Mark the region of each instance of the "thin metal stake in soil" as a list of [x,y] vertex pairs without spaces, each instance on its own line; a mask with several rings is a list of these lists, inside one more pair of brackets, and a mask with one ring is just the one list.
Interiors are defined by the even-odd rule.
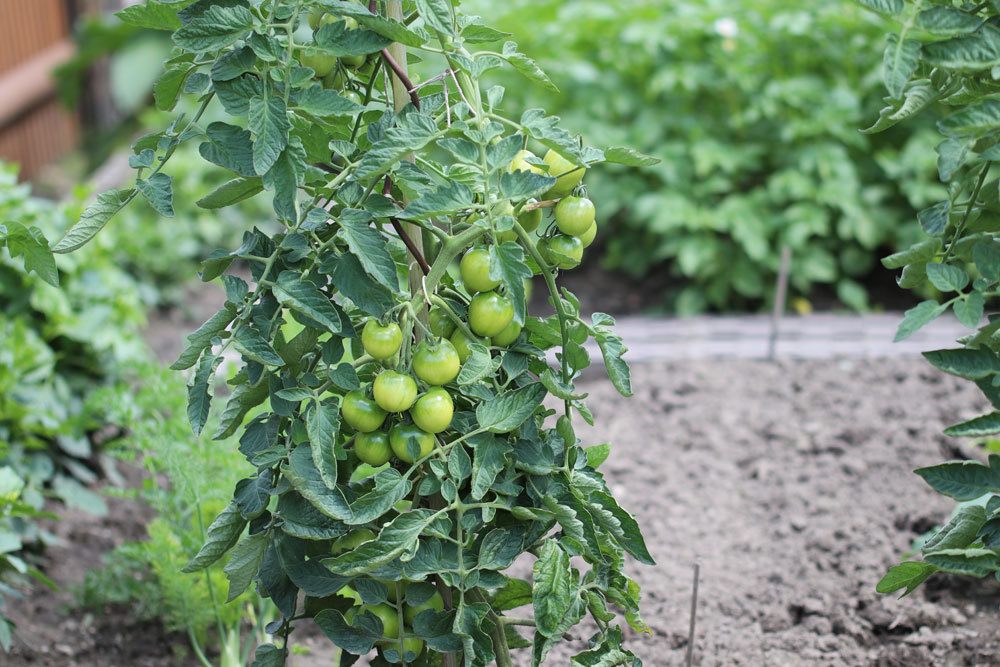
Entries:
[[700,563],[696,562],[694,563],[693,587],[690,617],[689,634],[686,661],[686,667],[692,667],[693,663],[696,625],[696,613],[698,601],[698,590],[700,570]]
[[776,349],[779,333],[780,322],[785,310],[786,304],[788,281],[791,259],[791,251],[788,245],[782,245],[779,270],[776,282],[770,332],[769,337],[767,359],[773,361],[776,355]]

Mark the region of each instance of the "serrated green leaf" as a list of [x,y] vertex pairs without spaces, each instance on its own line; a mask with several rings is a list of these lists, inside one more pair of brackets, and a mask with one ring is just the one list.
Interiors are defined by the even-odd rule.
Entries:
[[243,518],[234,502],[232,502],[214,519],[207,529],[205,543],[194,557],[183,567],[182,572],[189,573],[200,571],[212,565],[236,544],[247,523]]
[[943,292],[953,292],[960,291],[967,286],[969,282],[969,278],[965,271],[959,267],[952,264],[931,263],[926,266],[927,277],[934,286]]
[[447,35],[454,35],[453,16],[453,10],[449,0],[416,0],[416,5],[418,13],[429,28]]
[[331,300],[327,297],[311,282],[305,279],[299,274],[293,271],[284,271],[279,276],[273,288],[273,292],[278,301],[284,306],[322,325],[331,333],[340,334],[342,326],[341,318]]
[[921,328],[941,315],[947,309],[946,305],[940,304],[933,300],[926,300],[906,311],[894,337],[894,341],[898,342],[907,338]]
[[524,281],[532,276],[531,270],[527,265],[523,249],[519,244],[512,242],[506,242],[490,246],[490,273],[495,279],[499,278],[505,287],[514,308],[516,322],[521,323],[526,322],[527,312],[526,297]]
[[512,391],[504,392],[491,401],[480,403],[476,409],[476,418],[482,429],[497,433],[506,433],[514,430],[527,420],[540,405],[546,393],[544,386],[539,383],[533,383]]
[[47,240],[41,230],[36,227],[27,227],[19,222],[11,221],[0,225],[0,241],[5,242],[12,258],[22,257],[26,272],[34,272],[43,280],[54,287],[59,287],[59,276],[52,251]]
[[137,179],[136,188],[156,212],[165,217],[174,217],[173,201],[172,180],[167,174],[160,172],[152,175],[147,179]]
[[92,239],[108,222],[114,215],[128,204],[135,196],[137,192],[134,187],[108,191],[100,194],[95,202],[86,208],[81,217],[51,250],[56,253],[68,253],[80,248]]
[[353,550],[323,561],[331,571],[346,576],[357,576],[372,572],[379,567],[401,556],[406,560],[406,554],[415,552],[420,534],[436,519],[437,513],[427,509],[417,509],[400,515],[382,528],[376,539],[365,543]]
[[907,596],[929,577],[938,570],[932,564],[915,561],[908,561],[892,566],[877,584],[876,591],[885,594],[892,593],[901,589],[905,589],[901,597]]
[[310,439],[310,448],[314,464],[326,486],[331,489],[336,488],[338,475],[335,447],[340,427],[339,407],[339,400],[325,400],[308,411],[306,418],[307,433]]
[[364,211],[353,209],[345,209],[340,215],[337,221],[341,227],[342,233],[351,251],[368,274],[393,293],[399,293],[399,287],[395,264],[387,248],[385,240],[377,230],[370,226],[372,216]]
[[533,597],[534,616],[537,632],[546,637],[556,636],[563,620],[574,604],[578,585],[574,577],[570,564],[569,556],[561,549],[557,540],[545,540],[533,569],[534,590]]
[[954,437],[981,437],[1000,433],[1000,412],[993,412],[950,426],[944,430],[944,434]]
[[910,80],[918,65],[921,46],[918,40],[904,39],[900,40],[896,34],[889,34],[883,58],[882,71],[883,81],[890,96],[897,99],[902,96],[905,86]]
[[241,3],[230,2],[215,4],[201,3],[204,8],[193,19],[185,21],[183,26],[173,34],[173,41],[179,47],[196,52],[204,52],[218,50],[230,45],[245,36],[254,26],[254,17],[249,8]]
[[248,116],[250,130],[255,135],[252,150],[254,171],[259,174],[264,174],[269,171],[288,144],[290,130],[291,126],[287,116],[287,110],[283,99],[277,95],[271,95],[267,97],[255,97],[250,100]]
[[264,188],[261,177],[240,177],[226,182],[195,202],[199,207],[211,210],[219,209],[233,205],[259,194]]
[[976,461],[948,462],[915,470],[935,491],[961,501],[974,500],[988,493],[1000,493],[1000,457],[991,454],[988,466]]
[[935,367],[944,372],[971,380],[978,380],[1000,372],[1000,356],[988,348],[955,348],[923,352],[923,356]]

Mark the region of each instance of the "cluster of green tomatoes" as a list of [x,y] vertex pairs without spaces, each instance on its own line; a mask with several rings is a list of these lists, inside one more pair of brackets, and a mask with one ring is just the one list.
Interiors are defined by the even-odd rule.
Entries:
[[[311,68],[315,72],[314,76],[325,88],[337,90],[346,98],[358,104],[363,104],[362,96],[348,85],[352,79],[369,80],[378,65],[379,54],[337,57],[311,48],[306,44],[298,55],[299,62],[304,66]],[[354,18],[347,16],[341,17],[322,12],[313,12],[308,17],[308,23],[314,33],[325,25],[343,22],[347,30],[355,30],[360,26]]]

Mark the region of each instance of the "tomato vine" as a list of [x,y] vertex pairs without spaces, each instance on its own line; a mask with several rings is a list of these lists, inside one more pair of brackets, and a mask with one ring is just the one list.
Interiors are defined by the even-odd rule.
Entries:
[[[176,50],[156,88],[160,108],[173,109],[182,93],[200,97],[198,112],[137,140],[131,160],[138,173],[134,186],[102,194],[53,250],[66,253],[88,242],[118,210],[140,197],[164,216],[172,215],[171,179],[163,169],[179,143],[198,140],[203,158],[234,173],[234,178],[198,201],[206,209],[228,207],[267,190],[282,232],[247,231],[240,248],[214,253],[202,266],[201,280],[223,282],[226,305],[194,333],[173,368],[190,371],[188,416],[196,433],[205,426],[215,391],[215,376],[230,349],[239,355],[216,437],[241,433],[240,449],[257,471],[236,485],[232,502],[209,527],[205,544],[185,569],[196,572],[226,556],[231,599],[254,584],[282,615],[269,630],[275,640],[257,648],[255,665],[284,665],[295,628],[308,617],[344,652],[345,665],[373,651],[375,663],[512,665],[511,651],[526,647],[539,665],[568,630],[589,614],[599,630],[572,664],[641,665],[624,644],[615,609],[635,631],[648,631],[639,614],[639,587],[625,573],[626,557],[653,563],[635,520],[615,501],[599,469],[609,446],[583,447],[572,420],[594,421],[575,382],[591,362],[587,339],[595,340],[613,385],[625,396],[632,394],[624,346],[605,313],[582,319],[577,298],[556,284],[557,273],[575,267],[598,229],[583,179],[586,169],[603,162],[645,166],[656,161],[627,148],[586,146],[541,109],[528,109],[516,119],[503,114],[503,88],[481,89],[483,74],[510,64],[536,84],[555,88],[543,71],[504,34],[442,0],[358,4],[333,0],[150,0],[119,13],[124,21],[172,31]],[[540,274],[555,314],[542,318],[528,313],[527,283]],[[439,73],[416,85],[408,72],[414,55]],[[530,580],[506,574],[524,554],[534,563]],[[201,124],[217,103],[225,119]],[[562,403],[561,415],[544,404],[547,395]],[[498,43],[502,50],[471,51],[476,45]],[[533,617],[509,614],[530,604]],[[518,626],[534,629],[530,641],[517,632]]]

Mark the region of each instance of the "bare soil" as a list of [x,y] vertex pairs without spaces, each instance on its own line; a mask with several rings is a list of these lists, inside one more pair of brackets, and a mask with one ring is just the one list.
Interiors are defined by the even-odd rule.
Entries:
[[[948,458],[975,456],[975,452],[939,434],[944,426],[986,408],[972,385],[944,376],[917,359],[791,361],[701,360],[639,365],[634,371],[635,398],[621,399],[602,377],[583,382],[600,426],[580,434],[590,443],[612,441],[615,450],[603,469],[622,503],[638,516],[658,566],[631,568],[643,590],[645,617],[654,634],[629,639],[648,667],[682,664],[687,647],[693,564],[701,564],[695,659],[698,665],[896,665],[909,667],[1000,664],[999,586],[996,582],[938,576],[910,597],[899,600],[874,593],[874,584],[920,534],[947,518],[953,504],[931,492],[910,470]],[[127,609],[108,609],[103,616],[73,611],[69,590],[113,545],[142,536],[149,512],[126,501],[111,500],[109,516],[99,519],[70,512],[53,528],[67,543],[49,552],[46,571],[64,587],[58,594],[41,590],[11,606],[18,625],[18,648],[0,662],[11,667],[103,665],[108,667],[186,665],[183,638],[167,635],[155,624],[134,622]],[[293,659],[298,667],[329,665],[327,645],[315,637],[305,642],[313,651]],[[553,652],[547,664],[563,665],[591,632],[585,627],[575,632],[570,645]],[[159,351],[166,357],[175,349],[181,334],[164,326]]]

